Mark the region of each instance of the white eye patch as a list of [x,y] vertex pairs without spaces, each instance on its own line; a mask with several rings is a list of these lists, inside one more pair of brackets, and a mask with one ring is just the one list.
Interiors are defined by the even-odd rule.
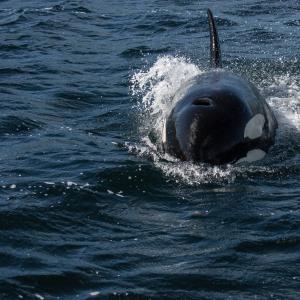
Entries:
[[263,128],[265,123],[265,119],[264,115],[260,114],[257,114],[253,117],[252,117],[246,125],[244,133],[244,138],[248,138],[253,139],[257,138],[261,136],[263,132]]
[[247,157],[243,157],[237,161],[237,163],[246,162],[253,162],[262,159],[266,154],[267,153],[260,149],[254,149],[249,151],[248,152],[246,156]]

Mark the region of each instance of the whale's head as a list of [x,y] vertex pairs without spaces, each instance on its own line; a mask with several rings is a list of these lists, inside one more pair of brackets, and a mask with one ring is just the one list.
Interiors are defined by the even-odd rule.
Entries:
[[220,164],[246,160],[251,161],[261,159],[274,141],[274,129],[276,120],[266,103],[261,97],[255,87],[239,77],[228,73],[214,72],[198,78],[183,92],[181,97],[172,110],[166,121],[163,137],[163,145],[165,150],[171,154],[183,160],[199,161],[214,164]]

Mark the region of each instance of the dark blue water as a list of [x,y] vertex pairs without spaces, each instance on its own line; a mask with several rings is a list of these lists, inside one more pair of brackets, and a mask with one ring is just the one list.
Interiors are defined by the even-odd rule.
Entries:
[[[193,1],[177,0],[163,1],[47,0],[7,0],[0,3],[0,89],[1,97],[0,142],[0,299],[291,299],[300,299],[300,130],[300,1]],[[206,11],[209,6],[214,12],[219,30],[225,67],[245,75],[257,85],[273,109],[279,121],[276,143],[264,160],[247,165],[214,167],[184,163],[165,158],[157,150],[158,144],[147,138],[160,129],[162,115],[168,110],[166,102],[185,78],[208,69],[209,55],[209,40]]]

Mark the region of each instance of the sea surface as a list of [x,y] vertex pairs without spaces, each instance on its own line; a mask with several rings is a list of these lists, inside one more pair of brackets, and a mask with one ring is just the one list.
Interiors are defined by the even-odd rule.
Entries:
[[[201,299],[300,299],[300,26],[300,2],[296,0],[243,1],[143,0],[108,1],[104,0],[2,0],[0,6],[0,299]],[[224,68],[245,76],[258,87],[274,111],[279,123],[275,144],[263,160],[249,164],[214,166],[182,162],[160,152],[160,137],[164,119],[173,105],[172,100],[177,89],[188,79],[209,69],[209,36],[206,12],[207,7],[214,12],[220,36]]]

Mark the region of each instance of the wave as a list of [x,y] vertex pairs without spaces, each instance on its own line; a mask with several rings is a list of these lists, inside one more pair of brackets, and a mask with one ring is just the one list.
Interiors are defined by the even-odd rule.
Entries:
[[37,129],[41,129],[43,124],[40,124],[42,123],[27,118],[23,118],[15,116],[6,116],[8,117],[2,119],[0,123],[0,135],[4,135],[4,136],[20,134],[29,133]]

